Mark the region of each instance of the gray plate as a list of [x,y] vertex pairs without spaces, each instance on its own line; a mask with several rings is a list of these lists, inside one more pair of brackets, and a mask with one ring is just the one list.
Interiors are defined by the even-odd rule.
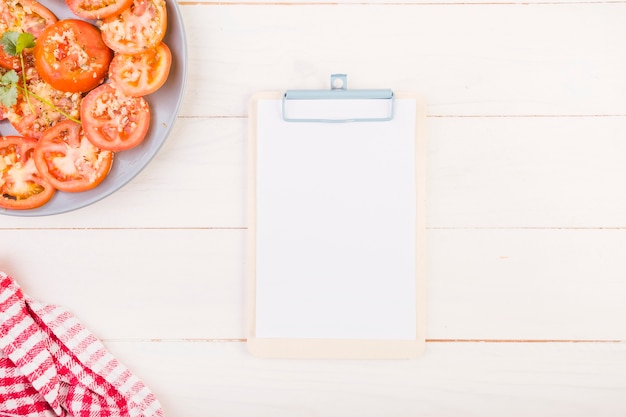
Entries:
[[[148,135],[140,145],[127,151],[117,152],[110,172],[103,182],[93,189],[88,191],[77,193],[67,193],[58,191],[48,203],[41,207],[29,210],[12,210],[0,209],[0,214],[19,216],[42,216],[63,213],[84,207],[94,203],[114,193],[134,178],[154,157],[165,141],[174,123],[181,104],[186,78],[187,50],[185,33],[179,7],[175,0],[167,0],[168,24],[167,31],[164,41],[170,48],[172,55],[172,64],[167,83],[156,92],[145,97],[150,104],[151,112],[151,122]],[[66,6],[64,0],[40,0],[38,1],[52,11],[59,19],[76,18]],[[0,121],[0,135],[5,136],[17,134],[7,120]]]

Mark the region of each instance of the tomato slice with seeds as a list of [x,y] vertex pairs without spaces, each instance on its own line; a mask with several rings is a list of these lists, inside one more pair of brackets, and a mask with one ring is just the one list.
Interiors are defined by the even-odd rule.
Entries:
[[127,9],[119,15],[105,19],[100,26],[103,40],[110,48],[116,52],[127,54],[135,54],[143,52],[156,47],[163,39],[165,35],[167,27],[167,16],[165,0],[134,0],[133,4]]
[[[50,10],[34,0],[2,0],[0,3],[0,38],[4,32],[10,31],[31,33],[37,39],[42,31],[48,26],[56,22],[57,18]],[[6,53],[2,47],[0,47],[0,66],[10,69],[20,70],[20,62],[19,57],[14,57]]]
[[69,120],[64,120],[46,131],[39,140],[35,148],[34,157],[35,164],[42,176],[58,190],[68,192],[82,192],[93,188],[102,182],[109,172],[113,161],[113,152],[99,149],[87,139],[82,128],[79,124]]
[[156,91],[166,82],[169,75],[172,59],[171,52],[165,43],[162,42],[154,48],[142,53],[133,55],[121,54],[116,54],[112,60],[109,67],[109,78],[113,84],[125,94],[131,96],[144,96],[152,93]]
[[46,28],[39,37],[34,48],[35,65],[41,77],[54,88],[67,92],[87,92],[102,83],[107,73],[109,64],[113,56],[112,52],[104,43],[98,29],[87,22],[75,19],[66,19],[58,22]]
[[19,210],[32,209],[43,205],[50,200],[56,191],[54,187],[41,176],[36,167],[33,156],[37,140],[32,138],[14,136],[0,137],[0,207],[8,209]]
[[6,24],[5,30],[10,31],[26,32],[31,33],[36,39],[44,29],[58,20],[56,16],[47,8],[35,0],[4,0],[0,6],[0,27]]
[[[80,105],[82,98],[81,93],[62,92],[54,88],[41,79],[35,68],[29,68],[26,73],[28,90],[34,94],[29,94],[28,98],[19,90],[16,104],[12,107],[3,109],[4,115],[19,134],[39,139],[43,133],[47,129],[62,120],[66,119],[66,115],[76,119],[80,118]],[[35,95],[40,97],[49,103],[54,104],[55,108],[39,100]]]
[[140,144],[146,136],[150,123],[150,110],[147,102],[144,98],[126,96],[110,84],[103,84],[90,92],[85,96],[81,104],[81,119],[85,133],[90,141],[99,148],[114,151],[120,151],[132,148]]
[[133,0],[65,0],[68,7],[74,14],[82,18],[96,20],[120,14],[120,13],[131,5]]

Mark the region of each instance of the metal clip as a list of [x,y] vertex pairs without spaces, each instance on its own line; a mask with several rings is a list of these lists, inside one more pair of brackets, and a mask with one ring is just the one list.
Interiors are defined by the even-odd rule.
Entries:
[[[282,101],[282,116],[284,121],[291,122],[310,122],[327,123],[350,122],[381,122],[393,120],[395,105],[395,97],[393,91],[389,89],[349,90],[347,87],[347,74],[332,74],[330,78],[331,88],[328,90],[289,90],[284,93]],[[351,115],[347,117],[339,116],[336,118],[325,115],[317,118],[314,114],[309,117],[304,117],[300,115],[292,116],[287,108],[289,103],[297,100],[376,100],[375,106],[361,117],[357,115]]]

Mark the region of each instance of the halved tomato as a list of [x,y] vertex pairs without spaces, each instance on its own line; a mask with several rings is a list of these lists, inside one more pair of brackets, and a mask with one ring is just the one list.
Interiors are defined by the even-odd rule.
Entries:
[[150,110],[147,101],[141,97],[134,97],[126,96],[110,84],[104,84],[89,92],[84,98],[81,105],[81,121],[87,137],[98,148],[114,151],[120,151],[132,148],[142,142],[148,131],[150,123]]
[[35,165],[43,177],[57,189],[61,191],[72,192],[79,192],[89,190],[100,184],[107,175],[111,167],[113,158],[113,152],[99,149],[87,139],[82,128],[79,124],[69,120],[65,120],[48,129],[38,141],[34,154]]
[[96,20],[120,14],[120,13],[131,5],[133,0],[65,0],[66,3],[70,10],[76,15],[82,18]]
[[114,85],[126,95],[133,96],[142,96],[150,94],[157,90],[166,82],[169,75],[172,59],[171,52],[165,43],[162,42],[154,48],[139,54],[131,55],[116,53],[109,66],[109,78]]
[[143,52],[156,47],[162,40],[165,35],[167,27],[167,16],[165,0],[134,0],[133,4],[127,9],[119,15],[104,19],[100,27],[103,40],[110,48],[116,52],[127,54],[135,54]]
[[[35,0],[4,0],[0,2],[0,38],[4,32],[10,31],[31,33],[36,39],[46,27],[56,22],[57,18],[52,12]],[[20,62],[19,57],[15,57],[7,54],[1,46],[0,49],[0,66],[10,69],[20,70]]]
[[87,22],[75,19],[66,19],[58,22],[46,28],[39,37],[34,48],[35,65],[42,78],[56,89],[68,92],[86,92],[101,84],[108,71],[108,67],[113,55],[112,51],[105,45],[98,29]]
[[41,176],[36,167],[33,157],[34,149],[38,141],[32,138],[13,136],[0,137],[0,207],[8,209],[19,210],[31,209],[41,206],[50,200],[57,190]]

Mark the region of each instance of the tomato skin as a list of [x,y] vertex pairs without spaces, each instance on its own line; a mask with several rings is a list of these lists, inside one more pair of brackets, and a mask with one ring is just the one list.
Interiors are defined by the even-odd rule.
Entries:
[[8,69],[19,70],[21,69],[21,65],[19,57],[15,57],[7,54],[4,50],[5,49],[0,47],[0,67]]
[[104,19],[100,26],[103,40],[110,48],[116,52],[126,54],[135,54],[144,52],[157,46],[164,38],[167,27],[167,14],[165,0],[134,0],[132,5],[119,15]]
[[0,207],[7,209],[18,210],[32,209],[43,205],[49,201],[56,192],[55,188],[42,177],[36,168],[33,156],[37,140],[32,138],[15,136],[0,137]]
[[109,83],[101,85],[87,94],[81,104],[81,121],[87,137],[98,148],[114,151],[123,151],[134,147],[140,144],[147,134],[150,124],[150,108],[145,98],[126,96]]
[[94,4],[94,1],[86,0],[65,0],[68,7],[74,14],[82,18],[95,20],[105,18],[119,14],[126,9],[132,4],[133,0],[115,0],[107,5],[105,1],[101,1],[100,4]]
[[35,165],[42,176],[58,190],[68,192],[82,192],[93,188],[102,182],[109,172],[113,161],[113,152],[99,149],[87,139],[80,124],[65,119],[46,131],[39,140],[35,148],[34,155]]
[[[13,9],[9,9],[9,4],[5,1],[0,2],[0,28],[4,27],[7,31],[26,32],[31,33],[36,39],[46,27],[54,23],[58,20],[52,12],[41,4],[34,0],[19,0]],[[9,69],[19,70],[21,67],[19,57],[15,57],[7,54],[2,46],[0,49],[0,66]],[[0,36],[2,36],[2,30],[0,30]]]
[[61,91],[70,92],[87,92],[102,83],[107,73],[108,67],[113,55],[112,51],[105,45],[98,29],[87,22],[75,19],[60,20],[44,30],[37,41],[34,50],[36,68],[42,78],[53,87]]
[[144,96],[152,93],[156,91],[166,82],[169,75],[172,59],[171,52],[165,43],[162,42],[154,48],[139,54],[131,55],[116,53],[109,66],[109,78],[113,84],[125,94],[129,96]]

